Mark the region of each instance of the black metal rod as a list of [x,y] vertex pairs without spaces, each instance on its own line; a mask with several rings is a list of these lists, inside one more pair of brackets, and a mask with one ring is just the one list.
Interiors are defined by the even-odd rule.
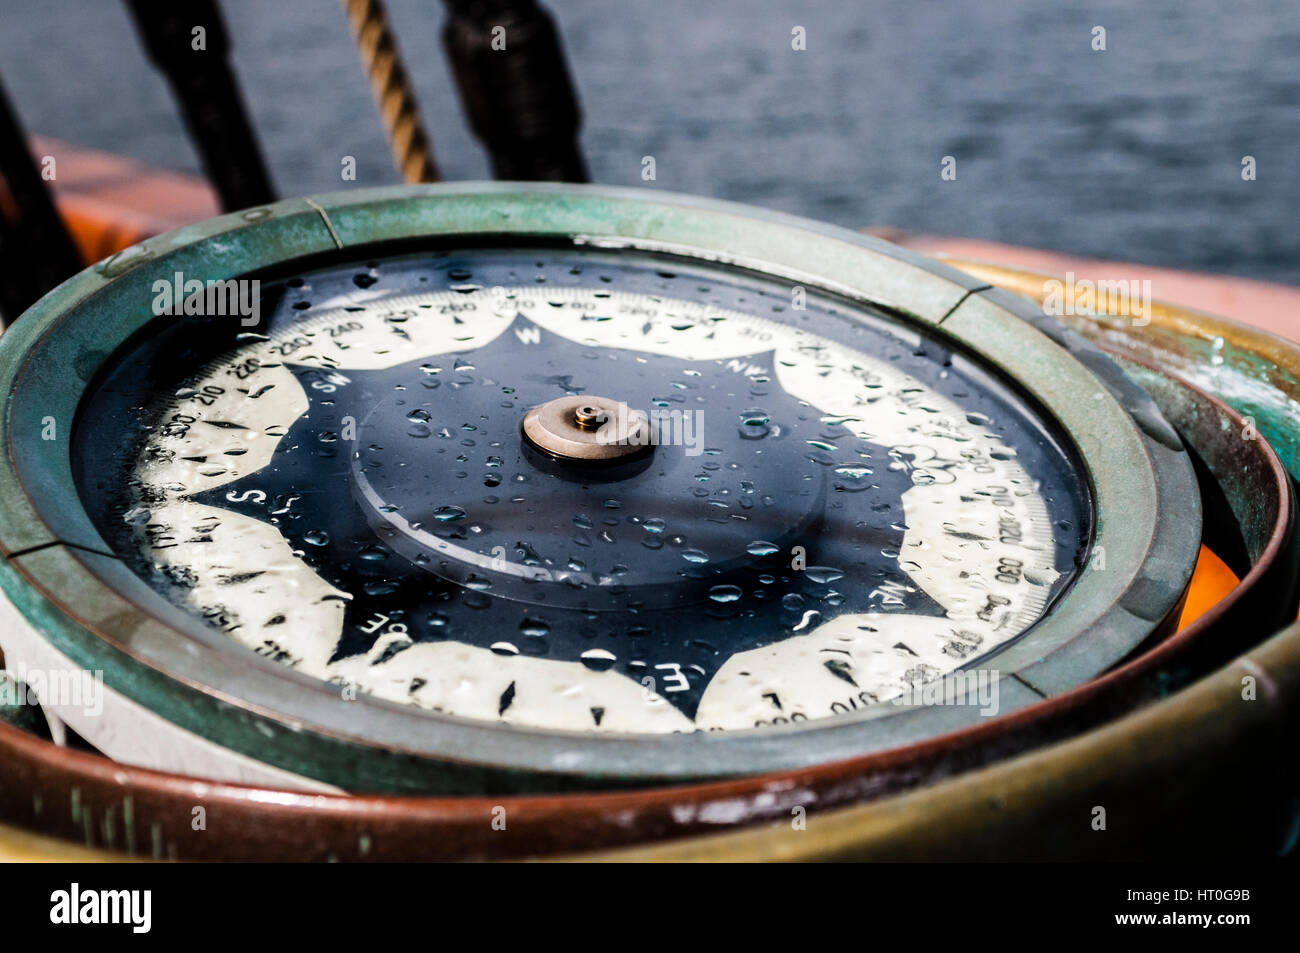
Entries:
[[228,58],[229,40],[225,25],[215,0],[125,0],[153,64],[164,74],[176,97],[189,132],[224,209],[228,211],[275,201],[274,192]]
[[441,36],[470,126],[488,151],[495,176],[500,179],[587,182],[588,172],[577,141],[581,120],[580,108],[552,16],[532,0],[445,0],[449,15]]
[[23,127],[0,83],[0,316],[10,323],[44,293],[82,268],[80,257],[30,150]]

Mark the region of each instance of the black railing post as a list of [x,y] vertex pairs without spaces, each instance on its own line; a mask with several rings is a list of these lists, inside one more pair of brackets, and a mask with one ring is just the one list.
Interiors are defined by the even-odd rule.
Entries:
[[216,0],[126,0],[148,54],[173,89],[189,132],[224,209],[228,211],[274,201],[274,193],[228,58],[229,40]]
[[6,322],[11,322],[44,293],[79,270],[81,266],[80,257],[30,150],[22,125],[0,83],[0,314]]
[[444,0],[449,14],[441,36],[470,125],[488,151],[495,176],[500,179],[585,182],[589,177],[577,140],[582,115],[552,17],[533,0]]

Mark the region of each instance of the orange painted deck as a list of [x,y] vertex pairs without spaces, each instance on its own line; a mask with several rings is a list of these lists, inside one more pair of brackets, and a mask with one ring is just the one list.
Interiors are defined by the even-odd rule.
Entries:
[[1062,276],[1071,271],[1078,279],[1101,280],[1150,280],[1152,299],[1228,318],[1259,327],[1289,339],[1300,339],[1300,288],[1251,279],[1073,256],[1069,254],[975,239],[908,233],[893,229],[868,229],[872,234],[929,255],[953,257]]
[[216,195],[204,181],[188,175],[167,171],[130,159],[40,136],[32,138],[31,147],[35,157],[54,156],[56,173],[52,185],[58,205],[85,263],[89,264],[150,236],[220,214]]

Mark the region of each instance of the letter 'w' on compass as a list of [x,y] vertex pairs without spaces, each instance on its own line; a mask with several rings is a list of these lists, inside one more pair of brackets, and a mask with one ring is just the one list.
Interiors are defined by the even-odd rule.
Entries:
[[[980,717],[980,707],[896,703],[961,674],[1008,710],[1091,679],[1170,624],[1197,557],[1200,517],[1192,469],[1177,434],[1098,352],[1025,317],[970,278],[861,235],[731,205],[605,188],[503,185],[372,192],[277,204],[259,216],[220,220],[139,246],[70,281],[15,326],[2,379],[11,423],[8,488],[31,507],[3,529],[7,552],[63,541],[9,596],[24,613],[38,593],[72,620],[53,642],[20,626],[0,639],[9,659],[47,650],[105,672],[107,704],[154,710],[212,777],[261,777],[372,790],[545,790],[733,776],[813,765],[944,733]],[[198,281],[259,280],[259,325],[245,328],[237,315],[153,315],[151,282],[180,271]],[[73,420],[71,442],[41,440],[42,419]],[[800,311],[788,309],[793,280],[807,292]],[[76,378],[31,373],[56,362]],[[1105,572],[1087,568],[1095,551],[1105,551]]]

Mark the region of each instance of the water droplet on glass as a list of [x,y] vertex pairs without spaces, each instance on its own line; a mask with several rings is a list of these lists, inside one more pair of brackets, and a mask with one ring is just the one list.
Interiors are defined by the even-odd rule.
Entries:
[[541,620],[525,618],[520,626],[520,630],[523,635],[530,637],[538,638],[543,637],[549,634],[550,628],[548,624]]
[[813,566],[806,569],[806,574],[809,579],[815,583],[820,584],[827,584],[841,579],[844,575],[843,571],[831,567]]
[[720,603],[728,603],[736,601],[743,595],[743,591],[739,586],[727,584],[723,584],[712,587],[709,591],[709,597],[712,601]]
[[834,483],[835,489],[842,492],[859,492],[871,486],[872,469],[864,466],[847,465],[836,467],[833,472],[836,476]]
[[771,434],[770,415],[764,410],[752,409],[741,414],[738,431],[742,439],[753,440],[761,439]]
[[599,672],[607,671],[617,661],[617,657],[607,650],[597,648],[588,650],[582,653],[580,657],[583,664],[589,669]]

